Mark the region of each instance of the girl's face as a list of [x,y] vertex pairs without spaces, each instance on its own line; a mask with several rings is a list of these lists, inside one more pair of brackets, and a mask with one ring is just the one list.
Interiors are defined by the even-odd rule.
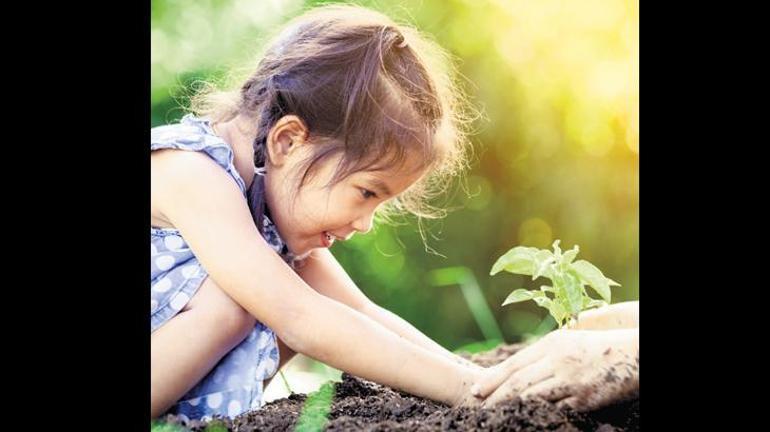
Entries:
[[414,164],[408,161],[405,166],[385,170],[356,172],[333,186],[326,188],[342,155],[330,158],[320,163],[314,175],[296,192],[295,176],[299,170],[298,163],[310,148],[296,149],[294,157],[288,157],[283,165],[269,167],[266,176],[266,199],[278,231],[292,253],[303,257],[316,248],[329,247],[336,240],[347,240],[357,232],[366,233],[371,229],[375,211],[385,202],[396,197],[421,178],[425,171],[414,170]]

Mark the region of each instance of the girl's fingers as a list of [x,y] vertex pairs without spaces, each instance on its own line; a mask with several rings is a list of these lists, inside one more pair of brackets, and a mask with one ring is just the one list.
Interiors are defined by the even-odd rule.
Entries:
[[579,412],[581,407],[580,399],[575,396],[570,396],[556,402],[556,406],[563,409],[566,408],[570,408]]
[[496,372],[477,382],[471,388],[471,393],[476,397],[482,399],[486,398],[502,385],[513,373],[534,363],[541,357],[541,350],[540,345],[536,343],[527,347],[508,358],[504,362],[494,366]]
[[471,394],[477,398],[482,399],[486,398],[490,393],[500,386],[505,379],[506,375],[503,370],[497,372],[486,377],[475,383],[471,388]]
[[523,391],[529,388],[553,377],[553,372],[551,362],[544,360],[528,366],[514,373],[485,400],[482,406],[493,406],[503,401],[508,400],[521,395]]

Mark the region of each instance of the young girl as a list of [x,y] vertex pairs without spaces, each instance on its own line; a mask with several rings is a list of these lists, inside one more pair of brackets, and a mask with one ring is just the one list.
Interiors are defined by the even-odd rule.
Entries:
[[234,416],[261,406],[263,384],[297,351],[351,374],[454,406],[481,402],[469,392],[473,383],[482,383],[485,396],[501,385],[513,368],[483,369],[449,352],[402,319],[367,300],[327,249],[334,243],[371,230],[374,215],[389,209],[430,217],[440,213],[422,202],[464,165],[465,148],[456,95],[441,50],[412,29],[368,9],[350,6],[328,6],[312,10],[289,23],[269,44],[254,74],[234,93],[206,93],[198,99],[197,115],[187,115],[178,123],[151,130],[151,417],[170,412],[194,419],[219,415]]

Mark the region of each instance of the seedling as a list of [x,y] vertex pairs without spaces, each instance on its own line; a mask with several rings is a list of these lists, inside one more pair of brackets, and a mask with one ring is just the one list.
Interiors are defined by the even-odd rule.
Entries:
[[[574,261],[580,249],[576,244],[572,249],[563,253],[559,247],[560,240],[555,240],[552,246],[555,251],[521,246],[514,247],[498,259],[491,269],[490,275],[494,275],[504,270],[512,273],[532,276],[532,280],[543,277],[551,280],[551,285],[542,285],[539,290],[516,289],[507,297],[502,305],[532,300],[549,311],[560,327],[570,320],[575,320],[580,311],[609,304],[611,300],[611,287],[621,285],[606,277],[597,267],[585,260]],[[591,298],[585,290],[586,284],[601,296],[601,300]]]

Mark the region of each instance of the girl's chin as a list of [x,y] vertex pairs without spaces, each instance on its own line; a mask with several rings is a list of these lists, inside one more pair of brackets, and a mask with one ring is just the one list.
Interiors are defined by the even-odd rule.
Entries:
[[319,249],[324,249],[324,246],[310,242],[300,245],[300,247],[295,247],[291,244],[287,244],[289,251],[298,259],[302,259],[306,258],[311,255],[314,250]]
[[304,259],[311,255],[312,251],[319,248],[311,248],[311,249],[299,255],[295,254],[295,257],[300,260]]
[[320,249],[320,246],[310,245],[303,245],[299,250],[295,252],[295,249],[290,246],[289,245],[289,249],[292,253],[298,259],[304,259],[308,257],[315,249]]

